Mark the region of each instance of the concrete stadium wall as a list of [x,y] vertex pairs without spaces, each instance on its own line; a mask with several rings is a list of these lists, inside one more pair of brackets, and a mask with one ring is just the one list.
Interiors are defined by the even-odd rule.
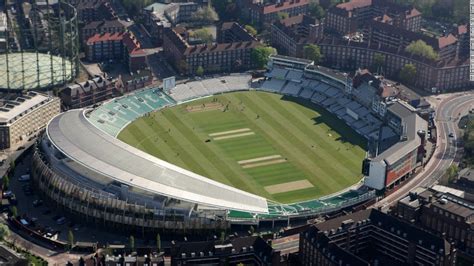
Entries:
[[178,232],[194,231],[195,233],[219,230],[224,230],[230,227],[230,223],[221,219],[212,220],[207,218],[195,217],[188,217],[169,215],[165,215],[158,217],[154,215],[156,210],[140,205],[130,203],[122,200],[111,198],[102,198],[94,197],[93,192],[73,183],[54,172],[43,158],[44,155],[35,147],[31,170],[32,179],[39,191],[46,197],[57,204],[59,208],[79,217],[86,222],[101,225],[108,228],[119,229],[126,231],[159,232],[172,230],[179,234]]

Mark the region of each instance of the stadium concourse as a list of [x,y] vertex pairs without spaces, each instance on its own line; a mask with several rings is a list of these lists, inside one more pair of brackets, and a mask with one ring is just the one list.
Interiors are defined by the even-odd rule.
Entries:
[[[156,88],[150,88],[111,100],[94,109],[65,112],[52,120],[47,129],[47,137],[41,146],[43,153],[55,158],[45,163],[43,167],[50,165],[54,172],[58,172],[60,177],[70,181],[77,188],[77,184],[87,184],[80,188],[106,201],[113,200],[136,204],[145,208],[161,209],[165,214],[173,209],[173,215],[179,213],[186,217],[206,218],[220,216],[224,220],[236,223],[245,222],[256,222],[264,220],[285,220],[289,217],[307,217],[330,212],[375,198],[375,192],[357,186],[324,198],[289,204],[282,204],[266,200],[260,197],[219,183],[172,165],[123,143],[116,138],[121,130],[132,121],[151,112],[177,104],[199,98],[226,92],[247,90],[251,90],[251,76],[246,73],[215,78],[200,80],[179,84],[166,93]],[[281,93],[299,91],[292,96],[308,97],[317,94],[319,86],[303,88],[300,84],[293,84],[274,91]],[[336,95],[342,91],[340,87],[329,86],[319,82],[312,84],[324,86],[323,91],[334,90]],[[266,81],[259,89],[268,90]],[[106,154],[101,152],[105,149],[114,151]],[[282,85],[286,85],[292,80],[285,80]],[[293,73],[285,77],[295,78]],[[45,156],[39,156],[43,161]]]

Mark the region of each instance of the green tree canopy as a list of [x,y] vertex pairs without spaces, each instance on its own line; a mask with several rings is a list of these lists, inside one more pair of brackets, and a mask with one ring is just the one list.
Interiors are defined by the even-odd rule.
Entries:
[[244,27],[250,34],[255,36],[257,35],[257,31],[253,26],[249,25],[245,25],[245,27]]
[[310,15],[320,20],[325,17],[325,11],[321,6],[318,1],[312,0],[309,5],[309,11]]
[[289,14],[285,12],[278,12],[277,15],[279,19],[280,20],[285,19],[289,17]]
[[129,238],[129,243],[130,249],[135,250],[135,239],[133,235],[132,234]]
[[380,68],[384,66],[385,62],[385,57],[384,55],[379,53],[375,53],[373,60],[373,66],[375,71],[379,71]]
[[2,181],[3,190],[9,189],[8,188],[10,183],[10,179],[8,175],[4,175],[6,176],[3,176]]
[[439,56],[438,55],[436,51],[434,51],[433,47],[432,47],[425,42],[421,40],[416,40],[418,41],[414,41],[407,46],[405,50],[410,53],[416,55],[424,57],[431,60],[437,60]]
[[232,21],[238,18],[239,13],[237,9],[236,1],[234,0],[212,0],[212,5],[215,9],[219,16],[224,19],[230,21]]
[[458,174],[458,170],[459,170],[457,165],[453,164],[451,165],[450,165],[446,171],[447,176],[449,181],[452,182],[457,175]]
[[18,215],[18,211],[16,206],[12,206],[10,209],[11,213],[13,217],[17,217]]
[[467,124],[464,133],[463,137],[464,145],[464,156],[466,160],[469,165],[474,165],[474,119],[471,119]]
[[214,9],[214,8],[210,6],[206,6],[206,7],[199,8],[197,11],[192,14],[192,18],[195,22],[204,23],[202,24],[212,23],[219,20],[219,17],[217,13]]
[[399,74],[399,79],[404,83],[408,85],[410,85],[414,84],[417,72],[415,65],[411,64],[406,64],[401,70]]
[[74,235],[71,229],[70,231],[69,229],[68,234],[68,244],[69,248],[72,248],[74,244]]
[[203,76],[204,72],[204,70],[202,66],[198,66],[197,70],[196,71],[196,75],[201,76]]
[[6,224],[2,223],[0,223],[0,240],[3,240],[10,235],[10,231],[8,226]]
[[124,7],[128,12],[130,15],[134,16],[138,14],[142,9],[151,4],[155,1],[152,0],[122,0],[122,3]]
[[303,49],[304,58],[314,61],[315,64],[319,64],[323,56],[322,55],[319,46],[318,46],[314,44],[307,44],[309,45],[305,45]]
[[190,34],[192,38],[193,37],[199,39],[206,43],[212,43],[214,39],[214,38],[210,31],[206,28],[202,28],[194,31]]
[[158,253],[161,249],[161,238],[159,233],[158,232],[156,236],[156,241]]
[[270,46],[261,46],[254,48],[251,52],[251,60],[256,67],[261,69],[265,67],[268,61],[269,56],[275,54],[276,54],[276,49]]

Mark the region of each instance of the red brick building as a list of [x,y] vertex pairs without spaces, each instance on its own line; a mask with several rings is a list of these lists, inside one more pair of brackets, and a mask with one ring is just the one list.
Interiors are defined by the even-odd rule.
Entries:
[[308,13],[309,6],[310,0],[283,0],[278,2],[274,2],[266,4],[262,4],[260,1],[250,0],[240,0],[236,2],[240,8],[242,18],[256,25],[263,26],[268,26],[273,22],[279,19],[278,13],[287,13],[290,17]]
[[[218,35],[218,42],[210,44],[200,44],[192,45],[187,42],[188,35],[185,30],[177,29],[165,29],[164,36],[164,43],[163,47],[165,55],[170,63],[181,72],[188,75],[195,74],[199,67],[203,68],[206,73],[227,72],[246,70],[252,67],[250,55],[253,49],[261,45],[254,37],[240,27],[224,25],[218,30],[222,31]],[[236,31],[233,33],[228,31]]]
[[271,31],[271,43],[273,47],[277,48],[280,54],[296,57],[303,57],[303,50],[304,46],[310,43],[315,43],[323,37],[324,26],[322,22],[305,15],[299,15],[278,21],[272,24]]
[[377,17],[382,17],[386,14],[393,21],[393,25],[399,28],[415,32],[421,30],[421,14],[416,8],[409,6],[405,6],[397,4],[388,0],[351,0],[351,1],[339,4],[331,8],[327,11],[326,22],[326,28],[338,34],[343,35],[354,33],[361,27],[368,24],[372,20]]
[[113,33],[95,34],[88,39],[86,43],[86,56],[88,61],[95,62],[99,62],[111,60],[124,62],[128,67],[130,72],[134,72],[137,70],[142,69],[147,67],[146,53],[141,48],[140,44],[131,32],[127,32],[125,33]]

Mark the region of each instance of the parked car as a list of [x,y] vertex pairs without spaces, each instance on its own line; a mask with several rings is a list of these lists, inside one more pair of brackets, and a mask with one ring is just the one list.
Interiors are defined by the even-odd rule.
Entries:
[[450,138],[454,137],[454,135],[451,131],[451,133],[449,133],[449,137],[452,137]]
[[11,198],[12,194],[13,196],[14,194],[12,191],[8,190],[3,192],[3,197],[6,198]]
[[30,180],[30,175],[28,174],[24,174],[26,175],[21,175],[18,179],[18,181],[23,182],[31,181]]
[[60,217],[60,218],[56,220],[56,223],[59,225],[65,224],[66,222],[66,218],[64,217]]
[[33,201],[33,206],[36,207],[41,206],[43,204],[43,200],[39,199]]

